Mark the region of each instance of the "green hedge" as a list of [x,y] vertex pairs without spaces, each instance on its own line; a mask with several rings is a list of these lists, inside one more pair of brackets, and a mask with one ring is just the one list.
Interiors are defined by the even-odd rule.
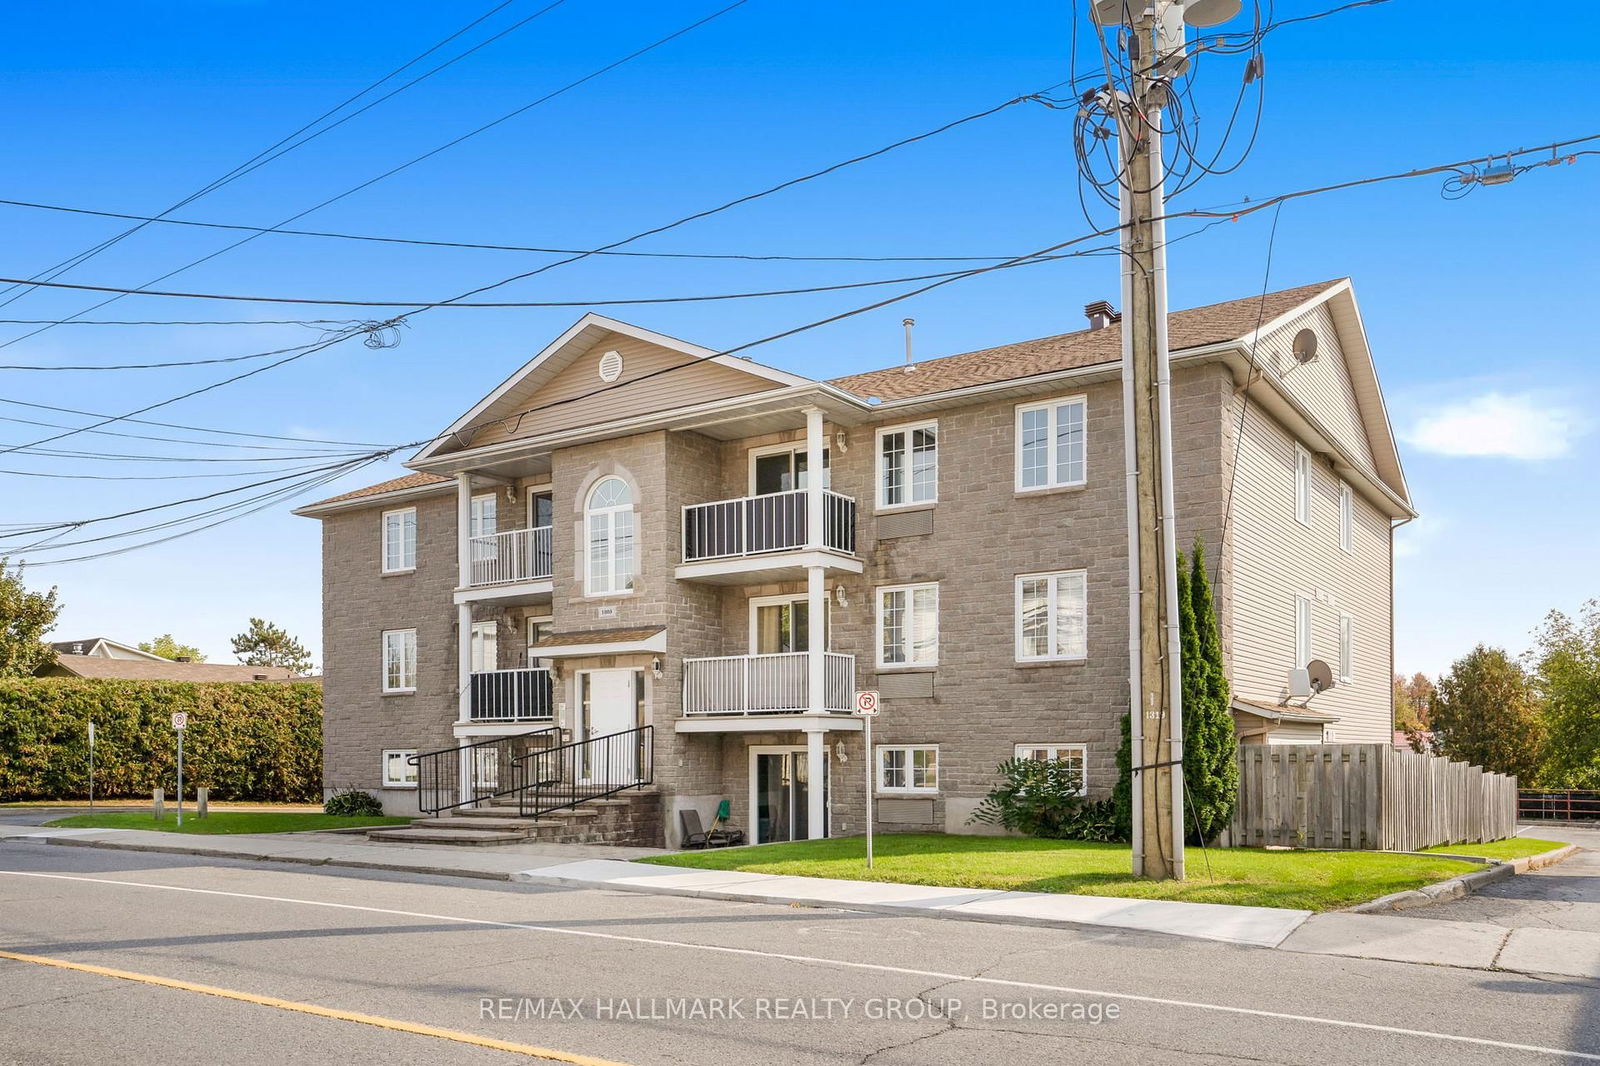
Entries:
[[216,800],[307,801],[321,798],[322,696],[320,686],[308,683],[205,683],[48,678],[0,679],[0,801],[76,798],[86,795],[88,757],[87,724],[92,718],[96,726],[95,797],[148,797],[154,787],[176,790],[176,747],[170,714],[180,710],[189,714],[185,745],[185,790],[207,785]]

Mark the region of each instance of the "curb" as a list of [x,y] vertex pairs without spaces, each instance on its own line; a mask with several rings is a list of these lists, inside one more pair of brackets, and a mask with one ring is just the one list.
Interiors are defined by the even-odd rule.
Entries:
[[[1417,889],[1391,894],[1345,909],[1344,913],[1382,913],[1406,910],[1462,898],[1478,891],[1487,885],[1562,861],[1578,850],[1576,844],[1566,846],[1536,855],[1513,860],[1491,860],[1486,868]],[[1475,857],[1451,856],[1436,853],[1427,853],[1435,857],[1485,861]]]
[[272,855],[243,853],[219,849],[126,843],[78,838],[13,838],[7,840],[25,839],[32,843],[123,851],[157,853],[228,859],[246,862],[273,862],[305,866],[350,868],[447,877],[459,877],[508,882],[512,879],[511,874],[418,865],[407,865],[325,857]]

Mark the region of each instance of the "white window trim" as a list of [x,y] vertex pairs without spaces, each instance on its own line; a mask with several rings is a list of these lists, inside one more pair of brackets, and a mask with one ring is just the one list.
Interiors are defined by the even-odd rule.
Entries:
[[415,789],[419,787],[417,780],[407,781],[403,779],[397,780],[389,777],[390,756],[400,756],[404,767],[403,759],[416,756],[416,749],[384,749],[381,754],[381,766],[382,788],[389,789]]
[[[1014,488],[1017,493],[1040,493],[1057,489],[1078,487],[1087,484],[1088,460],[1087,421],[1087,397],[1083,393],[1050,400],[1017,405],[1014,416]],[[1055,446],[1056,424],[1056,409],[1066,405],[1076,405],[1082,409],[1084,429],[1084,477],[1067,482],[1058,479],[1057,450]],[[1023,486],[1023,455],[1022,422],[1024,414],[1039,410],[1048,411],[1047,466],[1046,484],[1034,486]]]
[[1028,757],[1023,753],[1041,749],[1046,749],[1056,752],[1055,758],[1059,761],[1061,752],[1076,751],[1079,756],[1079,762],[1082,769],[1080,776],[1080,787],[1076,795],[1083,796],[1088,795],[1087,754],[1087,745],[1083,743],[1019,743],[1014,746],[1013,756],[1018,759]]
[[[380,675],[381,691],[386,694],[407,694],[416,692],[416,673],[418,669],[418,658],[416,636],[417,631],[413,628],[382,631],[380,650]],[[388,682],[389,640],[390,636],[399,636],[406,634],[411,634],[413,684],[409,686],[390,687]],[[404,675],[404,664],[402,660],[402,678]]]
[[[416,568],[417,540],[418,529],[417,518],[417,507],[409,507],[389,510],[382,512],[380,522],[380,572],[386,574],[412,573]],[[404,565],[392,568],[388,566],[390,541],[389,534],[389,520],[391,516],[401,516],[403,530],[404,515],[409,513],[412,517],[412,526],[413,534],[411,560],[410,565]],[[402,559],[405,557],[402,545]]]
[[1339,485],[1339,543],[1341,550],[1348,554],[1354,554],[1355,549],[1354,540],[1355,507],[1354,492],[1349,483],[1341,481]]
[[1355,682],[1355,641],[1354,616],[1346,612],[1341,612],[1339,627],[1338,681],[1342,684],[1349,684]]
[[[758,627],[758,608],[765,606],[775,606],[808,601],[809,596],[805,593],[750,597],[748,602],[749,608],[748,626],[749,634],[748,643],[750,655],[767,654],[757,651]],[[824,600],[824,611],[827,616],[824,623],[824,635],[831,635],[831,598]]]
[[1296,521],[1308,527],[1312,524],[1311,518],[1313,495],[1312,486],[1313,472],[1312,454],[1297,442],[1295,446],[1294,465],[1294,512]]
[[[785,453],[808,454],[808,447],[805,440],[751,448],[747,456],[748,488],[748,495],[756,496],[756,466],[758,458]],[[823,448],[825,469],[827,470],[827,478],[823,487],[825,491],[831,490],[831,446],[825,443]]]
[[527,523],[527,528],[552,528],[537,526],[535,513],[536,497],[544,495],[552,496],[552,527],[554,523],[554,501],[553,486],[548,483],[539,485],[522,487],[522,491],[526,499]]
[[[1017,575],[1014,585],[1014,654],[1016,662],[1074,662],[1083,661],[1087,659],[1088,597],[1086,569],[1070,570]],[[1022,615],[1023,585],[1026,580],[1048,579],[1049,583],[1049,643],[1054,646],[1057,642],[1055,623],[1059,578],[1080,576],[1084,583],[1085,609],[1084,613],[1085,649],[1083,654],[1073,655],[1056,653],[1039,656],[1025,655],[1023,649],[1023,619]]]
[[1304,669],[1314,656],[1312,633],[1314,625],[1314,609],[1311,597],[1296,593],[1294,600],[1294,654],[1296,660],[1293,665],[1293,669]]
[[498,624],[496,619],[472,622],[470,646],[475,659],[478,655],[481,640],[485,646],[484,651],[489,663],[481,667],[474,663],[472,672],[489,672],[498,669]]
[[[874,622],[877,669],[881,671],[916,670],[925,670],[937,667],[939,660],[939,641],[938,637],[940,606],[939,584],[935,581],[903,585],[879,586],[874,590],[875,602]],[[884,656],[883,605],[884,594],[904,591],[907,595],[907,608],[908,648],[915,643],[916,634],[910,629],[914,615],[914,594],[919,589],[932,589],[934,594],[935,639],[933,647],[933,658],[927,661],[917,662],[887,663]]]
[[[888,795],[933,795],[939,793],[940,763],[938,744],[890,744],[876,745],[875,760],[875,792]],[[906,773],[908,782],[914,780],[914,770],[911,760],[911,753],[917,751],[932,751],[936,783],[932,786],[918,786],[911,784],[901,787],[892,787],[885,784],[885,767],[883,761],[884,754],[893,751],[906,752]]]
[[[592,523],[595,515],[603,513],[613,517],[625,511],[633,517],[633,571],[628,575],[637,586],[641,549],[640,523],[638,519],[638,493],[628,481],[615,474],[607,474],[597,479],[584,493],[583,526],[584,598],[608,598],[635,595],[636,587],[599,591],[595,588],[592,546]],[[627,488],[632,499],[629,504],[597,508],[589,506],[595,491],[602,482],[614,479],[621,481]],[[616,579],[616,527],[613,519],[610,530],[610,550],[608,556],[611,581]]]
[[[927,508],[937,504],[939,495],[939,470],[944,442],[936,419],[879,427],[875,432],[873,466],[875,485],[874,490],[875,512],[887,512]],[[913,501],[897,504],[885,503],[882,463],[882,442],[885,435],[902,432],[907,433],[907,494],[910,495],[910,471],[911,449],[910,434],[917,429],[933,429],[935,433],[935,471],[933,496],[925,500]]]

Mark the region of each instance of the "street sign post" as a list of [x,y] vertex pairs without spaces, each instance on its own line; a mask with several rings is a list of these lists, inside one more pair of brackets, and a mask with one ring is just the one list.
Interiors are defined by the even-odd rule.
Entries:
[[88,799],[89,809],[92,814],[94,807],[94,761],[96,737],[95,725],[92,719],[88,721],[87,737],[88,741]]
[[188,718],[185,712],[173,712],[172,717],[172,727],[177,735],[177,824],[181,829],[183,822],[183,777],[184,735]]
[[855,693],[855,714],[863,719],[864,729],[864,762],[866,770],[866,864],[869,870],[874,865],[873,847],[873,814],[875,759],[872,742],[872,722],[879,712],[879,692],[875,690],[863,690]]

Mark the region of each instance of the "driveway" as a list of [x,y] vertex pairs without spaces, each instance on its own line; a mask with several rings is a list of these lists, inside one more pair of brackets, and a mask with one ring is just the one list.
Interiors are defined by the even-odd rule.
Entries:
[[1581,849],[1560,863],[1492,884],[1475,894],[1455,901],[1406,911],[1405,916],[1437,920],[1470,921],[1511,928],[1544,928],[1600,934],[1600,830],[1537,826],[1524,828],[1522,836],[1565,841],[1579,845]]

